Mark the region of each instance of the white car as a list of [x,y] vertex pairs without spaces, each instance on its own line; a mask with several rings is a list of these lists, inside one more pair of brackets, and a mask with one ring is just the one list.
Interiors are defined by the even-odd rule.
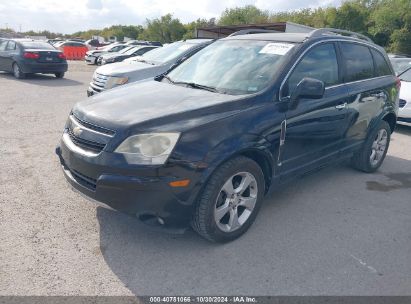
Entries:
[[411,66],[407,71],[403,72],[399,77],[401,81],[400,100],[400,106],[397,120],[400,122],[411,123]]
[[400,123],[411,123],[411,58],[390,58],[392,64],[395,72],[399,78],[401,82],[400,96],[399,105],[399,109],[397,121]]
[[85,58],[85,62],[89,64],[97,64],[97,60],[101,55],[109,53],[113,53],[118,52],[127,47],[131,47],[129,45],[121,44],[110,44],[110,45],[100,48],[86,52]]

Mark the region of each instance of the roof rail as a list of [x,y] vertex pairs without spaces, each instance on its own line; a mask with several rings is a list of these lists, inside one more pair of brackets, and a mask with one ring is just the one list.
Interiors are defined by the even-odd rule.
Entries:
[[245,29],[238,31],[235,32],[229,35],[228,37],[233,36],[244,35],[249,34],[266,33],[278,33],[280,32],[276,30],[272,30],[262,29],[254,28],[252,29]]
[[328,35],[333,34],[347,36],[353,37],[358,39],[365,40],[369,42],[374,43],[370,38],[362,34],[345,30],[330,28],[319,28],[321,29],[312,30],[314,31],[310,32],[309,37],[318,37],[324,35]]

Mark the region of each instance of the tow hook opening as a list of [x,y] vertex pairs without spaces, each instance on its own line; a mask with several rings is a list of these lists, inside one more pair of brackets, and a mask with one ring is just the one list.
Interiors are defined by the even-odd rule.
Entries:
[[152,226],[163,226],[165,223],[164,219],[158,216],[150,214],[142,214],[138,216],[139,220],[143,222],[145,224]]

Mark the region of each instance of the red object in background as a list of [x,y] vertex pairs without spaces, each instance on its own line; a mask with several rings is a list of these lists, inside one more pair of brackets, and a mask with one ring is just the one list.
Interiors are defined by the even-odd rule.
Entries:
[[65,46],[62,50],[67,60],[84,60],[85,55],[88,50],[88,48],[86,47],[81,47]]

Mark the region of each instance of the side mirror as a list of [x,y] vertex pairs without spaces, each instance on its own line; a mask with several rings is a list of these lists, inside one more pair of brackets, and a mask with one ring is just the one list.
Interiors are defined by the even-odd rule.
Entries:
[[294,110],[297,106],[300,98],[315,99],[319,99],[323,97],[325,89],[325,85],[323,81],[317,79],[305,77],[300,81],[295,89],[292,93],[290,97],[290,101],[289,108]]

